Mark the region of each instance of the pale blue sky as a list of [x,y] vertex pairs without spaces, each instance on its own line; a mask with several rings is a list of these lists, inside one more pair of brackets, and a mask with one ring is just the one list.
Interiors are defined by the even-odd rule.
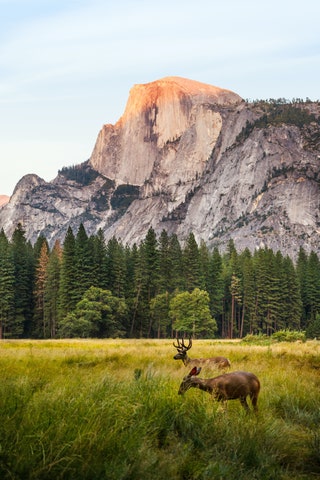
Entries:
[[135,84],[153,81],[169,75],[181,76],[232,90],[246,99],[280,98],[301,98],[320,99],[320,1],[270,0],[264,3],[253,0],[160,0],[155,2],[120,0],[0,0],[0,155],[1,161],[0,194],[12,194],[15,185],[24,174],[35,173],[48,181],[53,179],[61,167],[83,162],[90,157],[100,128],[104,123],[115,123],[123,113],[131,87]]

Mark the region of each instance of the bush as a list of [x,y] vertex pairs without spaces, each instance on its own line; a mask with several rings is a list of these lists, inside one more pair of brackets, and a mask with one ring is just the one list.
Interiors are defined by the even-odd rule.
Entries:
[[268,335],[259,333],[258,335],[254,334],[247,334],[242,340],[242,342],[249,344],[269,344],[271,340],[269,336]]
[[306,340],[306,336],[305,332],[301,331],[287,330],[281,330],[277,332],[276,332],[272,335],[272,339],[277,341],[280,342],[284,341],[287,342],[293,342],[300,341],[305,342]]

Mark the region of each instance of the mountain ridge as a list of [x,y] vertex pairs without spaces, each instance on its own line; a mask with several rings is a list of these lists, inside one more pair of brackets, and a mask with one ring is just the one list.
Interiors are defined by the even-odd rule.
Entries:
[[319,252],[320,220],[319,216],[320,102],[287,104],[263,101],[248,103],[234,92],[180,77],[166,77],[155,82],[133,86],[124,113],[115,125],[107,124],[100,130],[90,159],[72,168],[63,168],[52,182],[46,182],[35,175],[24,176],[17,185],[9,203],[0,210],[0,225],[9,236],[19,221],[23,224],[28,239],[34,242],[39,234],[45,235],[51,244],[59,237],[62,241],[69,225],[75,229],[83,223],[89,235],[101,228],[107,240],[114,236],[130,245],[142,241],[151,225],[158,234],[164,229],[170,234],[175,233],[182,242],[192,230],[198,242],[205,241],[210,248],[217,246],[222,250],[231,237],[239,249],[269,247],[294,257],[301,247]]

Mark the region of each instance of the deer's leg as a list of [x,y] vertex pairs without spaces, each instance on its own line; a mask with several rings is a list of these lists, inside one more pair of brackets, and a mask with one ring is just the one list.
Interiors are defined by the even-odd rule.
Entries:
[[246,397],[241,397],[239,398],[241,403],[241,404],[244,408],[247,411],[245,412],[249,412],[250,411],[249,406],[247,402]]
[[259,397],[255,394],[251,395],[251,400],[254,411],[257,412],[258,410],[257,404],[258,398]]

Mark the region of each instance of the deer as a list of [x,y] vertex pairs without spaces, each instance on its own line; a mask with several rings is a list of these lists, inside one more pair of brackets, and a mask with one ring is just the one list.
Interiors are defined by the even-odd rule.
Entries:
[[185,366],[198,366],[200,365],[205,366],[216,367],[219,369],[230,367],[231,365],[230,361],[226,358],[221,356],[202,359],[203,358],[196,359],[192,359],[187,355],[187,351],[192,347],[192,340],[190,337],[188,345],[185,345],[184,340],[177,339],[177,345],[173,341],[173,346],[177,349],[178,353],[173,357],[176,360],[182,360]]
[[252,373],[243,371],[238,371],[230,373],[226,373],[213,378],[205,379],[199,378],[197,377],[201,371],[201,367],[194,366],[188,375],[184,377],[179,389],[178,394],[180,395],[184,394],[187,390],[193,387],[208,392],[216,400],[222,403],[225,411],[227,405],[225,401],[239,399],[241,404],[247,413],[251,411],[247,402],[247,396],[250,397],[253,409],[256,414],[258,410],[257,403],[260,390],[260,382],[256,375]]

